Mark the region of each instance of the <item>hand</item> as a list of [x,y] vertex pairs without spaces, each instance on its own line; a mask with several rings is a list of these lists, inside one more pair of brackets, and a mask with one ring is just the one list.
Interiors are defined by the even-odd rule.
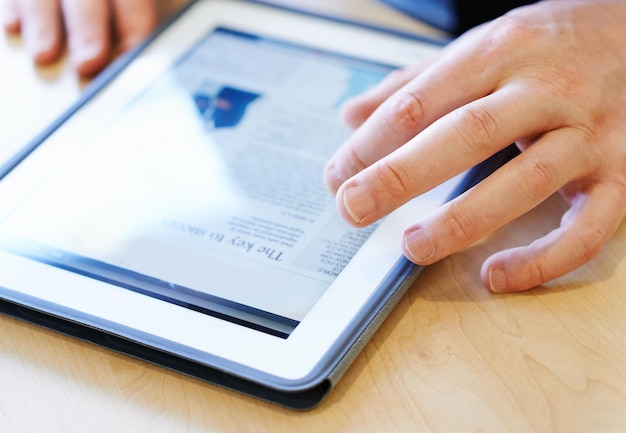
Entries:
[[122,51],[130,48],[147,36],[157,23],[157,16],[155,0],[4,0],[4,21],[6,31],[14,33],[21,32],[26,46],[37,64],[48,64],[58,59],[62,52],[65,32],[72,63],[79,75],[84,77],[93,76],[109,62],[115,47]]
[[468,32],[444,49],[436,60],[392,75],[378,87],[343,107],[345,120],[357,130],[338,151],[326,167],[325,178],[330,189],[337,192],[337,207],[345,219],[356,227],[366,226],[389,213],[394,209],[515,142],[522,153],[471,190],[405,229],[403,244],[405,255],[416,264],[429,265],[467,246],[528,211],[558,190],[570,205],[557,229],[530,244],[496,253],[485,261],[480,275],[486,287],[495,292],[519,291],[534,287],[569,272],[594,257],[619,226],[626,212],[626,25],[626,1],[561,1],[546,1],[515,10],[502,17]]

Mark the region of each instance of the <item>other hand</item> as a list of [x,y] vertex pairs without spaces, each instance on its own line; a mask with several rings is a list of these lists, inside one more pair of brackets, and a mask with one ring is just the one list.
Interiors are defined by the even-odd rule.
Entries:
[[157,23],[157,14],[155,0],[4,0],[4,23],[6,31],[14,33],[21,32],[26,46],[37,64],[48,64],[58,59],[62,53],[66,36],[71,62],[80,76],[87,77],[95,75],[110,61],[115,49],[122,51],[129,49],[139,42],[151,32]]

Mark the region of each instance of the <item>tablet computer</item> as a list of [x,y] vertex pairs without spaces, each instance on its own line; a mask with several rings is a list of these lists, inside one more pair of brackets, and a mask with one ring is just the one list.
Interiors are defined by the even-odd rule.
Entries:
[[401,255],[400,235],[406,224],[443,203],[468,177],[456,178],[417,199],[372,227],[354,230],[341,220],[321,179],[323,164],[350,133],[337,115],[343,101],[379,82],[388,72],[431,55],[441,47],[435,42],[248,1],[232,0],[197,0],[153,36],[143,47],[113,66],[92,85],[82,100],[22,153],[4,165],[0,185],[0,307],[2,311],[205,380],[293,408],[311,408],[327,394],[381,320],[420,271]]

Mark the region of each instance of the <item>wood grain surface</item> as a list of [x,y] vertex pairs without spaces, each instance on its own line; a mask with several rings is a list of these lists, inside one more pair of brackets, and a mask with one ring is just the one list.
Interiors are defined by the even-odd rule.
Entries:
[[[626,432],[626,228],[624,224],[596,259],[574,272],[539,289],[516,295],[492,295],[483,288],[478,276],[481,263],[491,253],[505,247],[524,244],[557,226],[566,205],[556,195],[533,211],[466,250],[427,268],[324,402],[312,411],[294,412],[208,384],[20,321],[0,315],[0,432],[262,432],[464,432],[611,433]],[[63,60],[48,68],[33,68],[18,37],[1,37],[0,42],[0,147],[30,137],[80,94],[82,87]],[[372,1],[292,0],[295,4],[376,21],[422,28]],[[177,7],[180,2],[162,2],[162,9]]]

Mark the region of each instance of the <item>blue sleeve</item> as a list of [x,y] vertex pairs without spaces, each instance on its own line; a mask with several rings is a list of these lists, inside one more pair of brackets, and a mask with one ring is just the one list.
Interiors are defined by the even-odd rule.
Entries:
[[383,2],[435,27],[454,35],[458,35],[477,25],[495,18],[514,8],[535,2],[527,0],[504,0],[500,1],[486,0],[382,0]]

